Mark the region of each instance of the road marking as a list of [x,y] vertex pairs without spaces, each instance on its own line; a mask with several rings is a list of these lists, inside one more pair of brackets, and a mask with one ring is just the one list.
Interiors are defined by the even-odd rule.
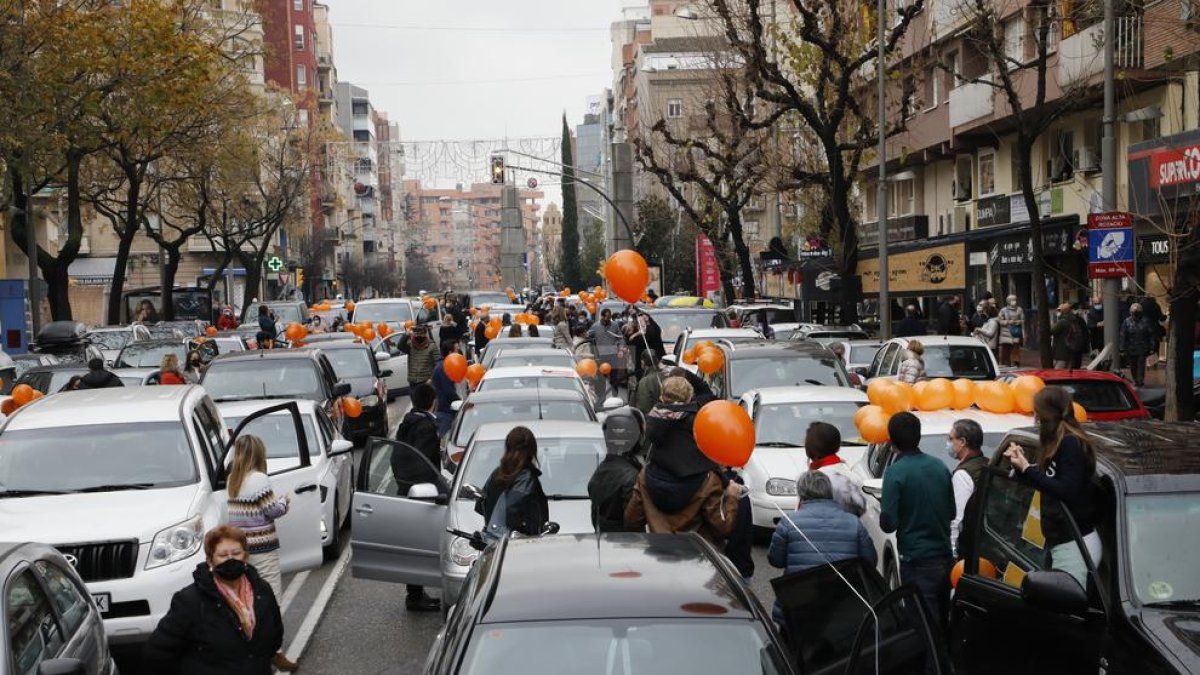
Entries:
[[292,659],[297,661],[301,657],[325,610],[340,579],[349,563],[350,547],[347,543],[338,559],[335,566],[319,591],[295,636],[285,652]]
[[285,589],[280,602],[280,611],[281,615],[286,614],[287,610],[298,594],[310,573],[308,569],[295,574]]

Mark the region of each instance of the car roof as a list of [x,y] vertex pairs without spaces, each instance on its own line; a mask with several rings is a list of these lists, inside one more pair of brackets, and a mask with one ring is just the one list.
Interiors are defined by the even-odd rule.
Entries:
[[[265,408],[287,403],[296,403],[299,407],[301,414],[312,415],[318,404],[310,399],[276,399],[260,400],[230,401],[217,403],[217,406],[223,417],[244,417]],[[271,414],[286,414],[285,410]]]
[[865,392],[852,387],[841,387],[819,386],[806,386],[766,387],[746,392],[750,394],[758,394],[760,404],[802,403],[807,402],[868,402],[868,398]]
[[690,339],[701,339],[734,338],[747,337],[765,339],[760,332],[752,328],[702,328],[689,331]]
[[617,534],[583,534],[548,536],[535,539],[507,539],[490,599],[479,623],[485,624],[586,619],[672,618],[749,621],[757,618],[744,593],[729,576],[725,566],[716,562],[716,553],[696,535],[625,533]]
[[318,349],[300,348],[285,349],[255,350],[235,352],[219,355],[212,363],[220,362],[225,363],[237,361],[274,360],[314,360],[320,353]]
[[[499,345],[508,342],[534,342],[548,344],[552,344],[553,338],[549,336],[540,336],[534,337],[528,336],[514,337],[510,337],[505,333],[503,333],[496,338],[488,341],[488,345],[495,344]],[[505,326],[506,329],[510,327]]]
[[406,298],[400,297],[392,297],[390,298],[379,298],[367,299],[355,302],[355,306],[366,306],[378,304],[386,304],[402,302],[411,304],[412,301]]
[[203,395],[203,389],[197,385],[180,385],[176,386],[120,387],[82,390],[63,392],[42,398],[21,408],[9,417],[3,431],[56,427],[117,423],[181,422],[181,407],[189,397]]
[[971,419],[980,425],[984,433],[1005,433],[1017,428],[1029,426],[1033,421],[1032,415],[1016,413],[992,413],[973,408],[959,410],[949,409],[933,411],[913,411],[914,415],[922,422],[922,436],[948,433],[954,422],[960,419]]
[[702,313],[715,314],[720,313],[720,310],[714,307],[706,307],[699,305],[694,306],[655,306],[638,310],[652,315],[667,314]]
[[734,344],[731,349],[728,345],[719,345],[728,352],[727,358],[732,359],[767,358],[774,356],[780,357],[799,356],[828,357],[833,358],[833,354],[824,346],[819,343],[811,342],[767,342]]
[[909,338],[893,338],[886,343],[889,344],[898,344],[906,347],[909,341],[914,339],[920,341],[924,347],[928,348],[932,346],[955,345],[960,345],[986,348],[985,344],[977,338],[970,336],[944,335],[922,335]]
[[88,371],[88,367],[84,364],[80,363],[57,363],[31,367],[25,371],[24,375],[46,372],[73,371],[79,371],[84,372]]
[[168,344],[175,345],[184,345],[191,340],[187,337],[158,337],[147,340],[142,340],[127,343],[123,349],[151,346],[156,346]]
[[575,370],[569,368],[550,366],[506,366],[487,370],[484,375],[483,380],[493,379],[535,377],[545,376],[550,377],[579,377]]
[[345,339],[331,340],[325,340],[319,341],[321,351],[356,349],[363,349],[373,352],[370,346],[359,341],[353,335],[347,334],[349,336]]
[[1036,369],[1031,368],[1008,371],[1004,375],[1030,375],[1037,376],[1045,380],[1055,381],[1072,380],[1088,380],[1127,383],[1123,378],[1113,373],[1101,371],[1080,369]]
[[[547,349],[524,349],[519,351],[519,356],[514,355],[514,358],[526,358],[540,356],[553,356],[562,355],[573,356],[571,352],[567,350],[558,348],[551,348]],[[504,358],[505,354],[500,354],[497,358]]]
[[517,389],[505,389],[499,390],[477,391],[470,393],[465,404],[477,404],[512,401],[583,401],[582,394],[572,390],[546,390],[540,391],[532,389],[525,390]]
[[537,420],[535,421],[518,421],[489,423],[481,425],[473,436],[473,441],[479,441],[504,440],[508,433],[516,426],[523,426],[531,430],[536,438],[552,438],[565,437],[603,440],[603,432],[599,422],[567,420]]

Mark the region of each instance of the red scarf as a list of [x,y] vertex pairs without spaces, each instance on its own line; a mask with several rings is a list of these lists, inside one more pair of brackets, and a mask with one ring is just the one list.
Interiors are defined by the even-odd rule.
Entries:
[[828,455],[819,459],[810,461],[809,466],[809,471],[816,471],[824,467],[842,463],[842,459],[836,453],[834,454]]

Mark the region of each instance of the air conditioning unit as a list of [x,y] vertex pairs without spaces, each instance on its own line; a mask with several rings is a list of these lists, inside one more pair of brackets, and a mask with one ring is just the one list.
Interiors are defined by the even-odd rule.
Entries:
[[1099,159],[1099,153],[1093,148],[1087,147],[1083,147],[1074,150],[1073,163],[1076,169],[1083,172],[1097,172],[1101,170]]
[[90,255],[90,241],[89,237],[85,235],[81,237],[80,243],[79,254],[82,255]]
[[970,229],[971,208],[967,206],[958,206],[954,208],[954,227],[953,232],[964,232]]
[[952,192],[953,198],[957,201],[965,201],[971,199],[971,190],[969,184],[963,184],[956,180],[952,182]]

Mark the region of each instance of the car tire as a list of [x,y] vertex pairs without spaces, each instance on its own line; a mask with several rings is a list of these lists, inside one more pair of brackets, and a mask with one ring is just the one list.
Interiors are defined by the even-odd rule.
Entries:
[[336,503],[337,496],[335,493],[332,497],[335,501],[334,515],[329,538],[328,544],[323,547],[322,552],[324,561],[329,562],[337,559],[340,553],[341,541],[341,516],[338,511],[337,501]]
[[900,586],[900,579],[898,566],[893,555],[885,553],[884,580],[889,590],[894,590]]

